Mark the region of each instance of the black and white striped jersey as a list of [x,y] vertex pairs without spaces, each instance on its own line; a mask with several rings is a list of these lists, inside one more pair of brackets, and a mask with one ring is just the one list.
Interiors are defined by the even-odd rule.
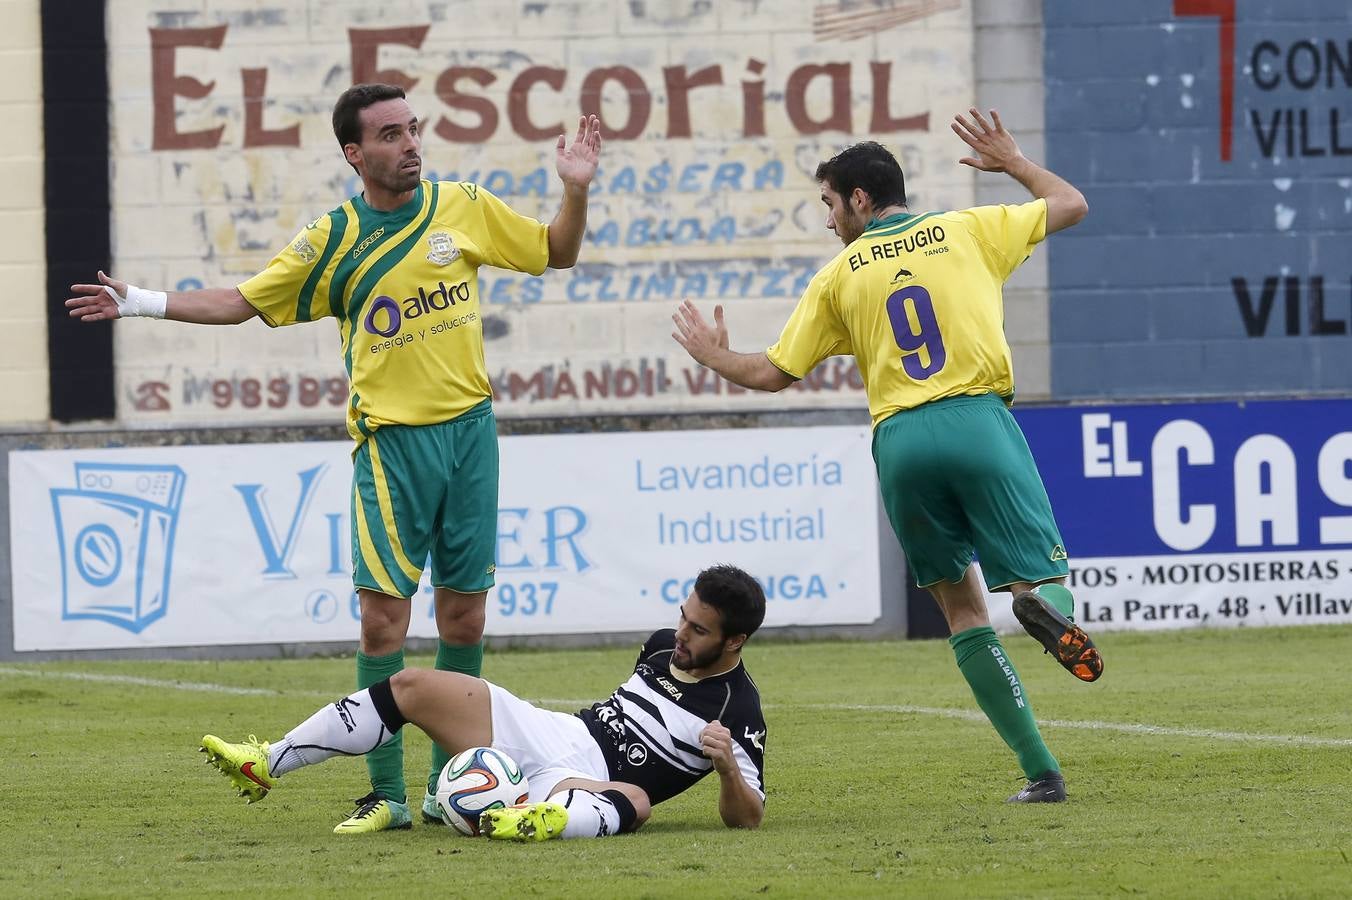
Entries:
[[611,779],[643,787],[654,805],[686,790],[714,769],[700,749],[699,734],[710,721],[718,720],[732,733],[734,754],[745,782],[764,799],[764,754],[766,727],[757,688],[741,662],[728,672],[689,683],[672,676],[670,664],[675,645],[674,629],[656,631],[642,647],[632,675],[606,700],[578,712],[605,755]]

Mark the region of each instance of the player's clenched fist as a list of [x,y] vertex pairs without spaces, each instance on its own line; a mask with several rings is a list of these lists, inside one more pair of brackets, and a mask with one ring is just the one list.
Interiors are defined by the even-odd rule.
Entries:
[[729,772],[736,768],[732,750],[732,736],[729,730],[718,721],[714,720],[704,727],[700,734],[700,744],[703,754],[712,761],[715,769],[721,774]]

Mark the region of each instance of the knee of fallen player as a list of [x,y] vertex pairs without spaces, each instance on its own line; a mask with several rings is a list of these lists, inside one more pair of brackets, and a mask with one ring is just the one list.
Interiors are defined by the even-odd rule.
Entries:
[[426,717],[438,691],[447,689],[446,679],[440,677],[456,674],[425,669],[412,668],[402,670],[390,678],[390,685],[395,703],[406,720],[422,727],[422,719]]
[[636,830],[650,818],[652,809],[648,794],[643,790],[635,785],[624,783],[616,783],[613,788],[624,794],[630,801],[633,806],[635,814],[635,821],[631,830]]
[[488,746],[492,739],[490,708],[486,683],[479,678],[462,673],[420,668],[403,669],[388,680],[392,697],[402,719],[417,726],[445,748],[463,749],[468,746]]

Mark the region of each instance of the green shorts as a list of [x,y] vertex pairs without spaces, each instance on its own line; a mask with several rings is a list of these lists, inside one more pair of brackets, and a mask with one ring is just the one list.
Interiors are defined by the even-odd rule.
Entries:
[[389,425],[378,428],[355,452],[351,509],[354,585],[394,596],[410,597],[416,592],[425,562],[430,558],[432,585],[464,593],[483,592],[494,585],[499,462],[495,420],[489,399],[446,423],[420,426]]
[[1018,582],[1034,583],[1068,575],[1067,558],[1045,489],[1024,436],[1002,400],[993,394],[948,398],[892,415],[875,427],[873,449],[885,510],[901,543],[917,585],[959,581],[975,557],[979,560],[987,588],[993,590]]

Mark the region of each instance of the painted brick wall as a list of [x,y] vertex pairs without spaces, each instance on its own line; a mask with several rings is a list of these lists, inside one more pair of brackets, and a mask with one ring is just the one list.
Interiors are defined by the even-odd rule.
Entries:
[[1352,163],[1352,6],[1344,0],[1240,0],[1046,1],[1045,6],[1046,129],[1052,166],[1085,190],[1092,212],[1084,224],[1051,245],[1052,392],[1061,398],[1352,391]]
[[[1046,165],[1042,52],[1042,0],[976,0],[973,4],[975,70],[977,103],[981,109],[997,109],[1026,156]],[[1048,398],[1051,388],[1048,324],[1047,249],[1046,244],[1016,271],[1004,288],[1006,337],[1010,344],[1015,372],[1017,397],[1021,400]],[[985,174],[976,176],[976,204],[1021,203],[1030,199],[1027,191],[1007,176]],[[953,152],[954,162],[966,153]]]
[[5,189],[0,195],[0,284],[4,284],[4,296],[0,298],[0,326],[7,339],[6,351],[0,355],[0,426],[13,427],[46,421],[48,414],[48,388],[45,283],[43,129],[40,15],[38,0],[0,0],[0,70],[6,73],[0,81],[0,111],[8,132],[0,150],[0,167],[5,173]]
[[[601,113],[612,136],[624,127],[637,102],[650,104],[647,122],[632,138],[608,141],[580,267],[537,279],[486,269],[482,273],[488,356],[502,415],[703,411],[765,407],[861,407],[865,402],[848,362],[832,361],[804,388],[776,398],[734,394],[690,362],[669,337],[671,309],[684,294],[708,310],[726,300],[734,345],[751,351],[772,342],[810,274],[840,247],[825,225],[811,173],[818,161],[865,135],[884,141],[900,153],[916,207],[953,208],[972,204],[975,178],[955,163],[962,147],[947,129],[948,117],[974,101],[972,5],[964,0],[901,0],[895,3],[735,0],[650,3],[626,0],[299,2],[129,0],[117,3],[109,40],[114,126],[114,250],[118,274],[138,283],[170,287],[236,283],[256,271],[302,227],[358,189],[329,132],[330,104],[353,77],[353,30],[403,29],[402,44],[389,35],[369,66],[415,77],[409,100],[433,128],[423,151],[428,175],[478,181],[527,214],[549,219],[559,204],[551,140],[518,135],[512,114],[542,127],[576,117],[583,80],[600,68],[625,66],[639,78],[632,94],[611,79],[602,92]],[[333,383],[342,376],[333,322],[270,331],[257,321],[229,330],[138,322],[118,327],[119,419],[130,425],[338,420]],[[244,69],[267,69],[260,129],[299,146],[245,146]],[[666,79],[719,65],[722,84],[689,91],[689,137],[671,133],[678,111]],[[452,109],[445,101],[451,66],[483,69],[491,84],[457,83],[489,112]],[[524,101],[509,88],[530,65],[563,69],[567,78],[559,91],[537,84]],[[152,28],[163,39],[219,46],[179,46],[157,80],[152,75]],[[205,97],[172,96],[173,77],[211,86]],[[216,146],[187,149],[161,146],[203,131],[210,142]],[[757,131],[749,97],[764,96],[764,135]],[[497,123],[473,140],[447,139],[484,125],[486,114]],[[161,103],[160,146],[156,142],[156,100]]]

